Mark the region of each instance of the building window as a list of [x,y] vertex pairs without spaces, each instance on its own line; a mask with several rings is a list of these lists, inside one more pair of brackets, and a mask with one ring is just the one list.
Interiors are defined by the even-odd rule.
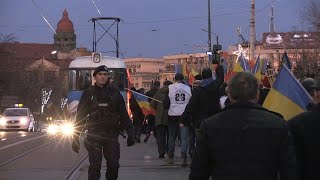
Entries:
[[135,88],[138,88],[139,86],[139,84],[137,83],[135,83]]

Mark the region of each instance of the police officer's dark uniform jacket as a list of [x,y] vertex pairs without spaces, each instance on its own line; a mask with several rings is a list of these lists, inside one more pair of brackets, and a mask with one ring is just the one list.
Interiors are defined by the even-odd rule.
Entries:
[[211,175],[213,180],[296,180],[296,163],[293,149],[290,145],[290,137],[286,128],[284,120],[277,114],[269,111],[256,104],[247,103],[245,104],[232,104],[227,107],[217,114],[203,121],[200,130],[200,135],[193,156],[189,180],[207,180]]
[[78,136],[86,124],[88,130],[87,137],[85,141],[85,146],[88,151],[90,164],[89,171],[89,179],[100,179],[100,173],[102,157],[102,152],[107,160],[107,171],[106,178],[112,180],[117,179],[118,175],[120,152],[120,147],[118,142],[119,130],[125,129],[128,135],[128,143],[132,146],[133,132],[133,128],[132,123],[128,115],[123,97],[121,95],[119,90],[112,86],[108,85],[101,87],[95,85],[84,91],[79,103],[77,111],[76,121]]

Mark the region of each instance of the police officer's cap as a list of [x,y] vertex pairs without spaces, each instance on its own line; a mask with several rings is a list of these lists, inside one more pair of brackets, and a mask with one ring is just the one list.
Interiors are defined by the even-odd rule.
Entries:
[[104,65],[102,65],[98,67],[94,70],[93,75],[94,76],[96,76],[97,73],[103,71],[104,71],[108,72],[108,68]]

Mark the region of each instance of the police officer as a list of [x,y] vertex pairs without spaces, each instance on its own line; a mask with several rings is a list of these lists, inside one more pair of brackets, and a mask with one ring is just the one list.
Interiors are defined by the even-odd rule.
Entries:
[[131,146],[134,145],[133,134],[133,128],[132,123],[128,115],[123,98],[120,93],[119,90],[107,83],[108,79],[108,70],[106,66],[100,66],[95,69],[93,75],[96,83],[83,92],[78,106],[76,120],[76,132],[73,138],[72,148],[77,154],[80,148],[79,138],[80,134],[86,124],[88,130],[87,137],[84,142],[84,145],[88,152],[90,165],[88,172],[88,180],[99,180],[101,175],[100,172],[101,169],[102,155],[107,159],[107,171],[105,176],[107,180],[116,180],[118,177],[119,162],[120,154],[120,146],[118,140],[120,129],[125,129],[128,135],[127,146]]

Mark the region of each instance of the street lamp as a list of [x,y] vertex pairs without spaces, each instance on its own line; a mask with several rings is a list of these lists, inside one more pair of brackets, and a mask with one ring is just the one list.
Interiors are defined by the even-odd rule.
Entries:
[[[216,43],[218,46],[219,42],[219,36],[216,34],[212,32],[210,32],[204,29],[201,29],[202,31],[207,32],[216,36]],[[211,46],[211,45],[210,44],[210,46]]]

